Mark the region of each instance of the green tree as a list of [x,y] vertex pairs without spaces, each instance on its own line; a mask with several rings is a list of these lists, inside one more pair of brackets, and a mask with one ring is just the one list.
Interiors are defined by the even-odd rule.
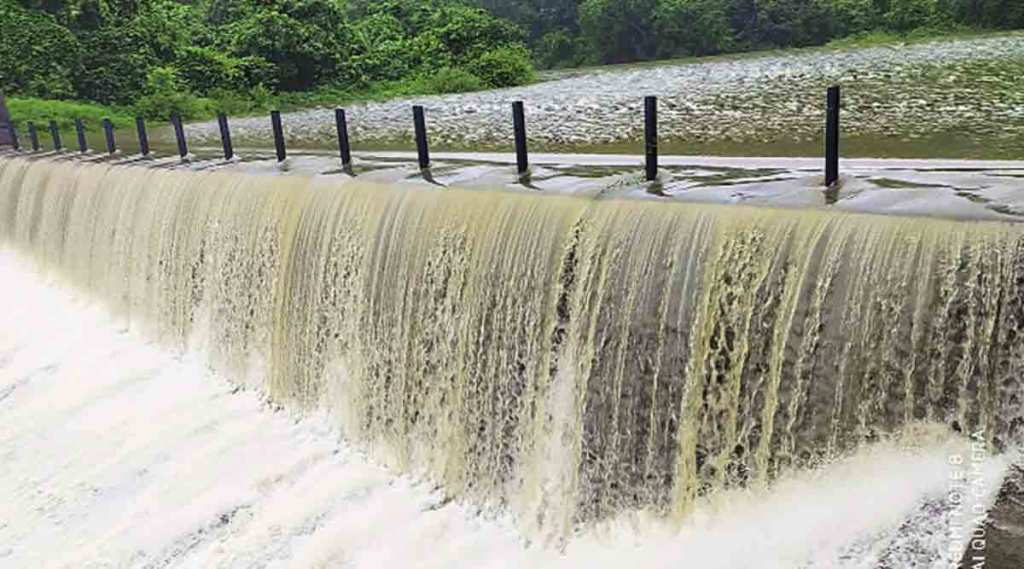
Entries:
[[836,35],[836,24],[833,5],[827,0],[758,0],[759,15],[754,37],[757,45],[776,47],[821,45]]
[[569,66],[576,66],[584,63],[586,55],[586,49],[579,37],[575,36],[565,29],[558,29],[544,34],[535,44],[533,50],[535,60],[542,68],[553,68]]
[[529,82],[533,76],[533,68],[530,61],[530,55],[524,46],[505,46],[482,53],[469,64],[469,70],[489,86],[498,88],[515,86]]
[[149,44],[149,37],[140,29],[128,25],[122,28],[109,26],[81,35],[80,71],[74,78],[75,91],[80,98],[107,103],[130,103],[143,94],[147,75],[152,67],[160,64],[160,59]]
[[834,13],[836,21],[836,35],[841,36],[857,34],[879,29],[883,27],[883,18],[885,11],[880,9],[878,0],[834,0]]
[[165,120],[173,113],[177,113],[186,119],[198,117],[208,113],[209,109],[205,105],[204,101],[193,96],[188,87],[175,68],[166,66],[158,66],[150,69],[146,79],[144,95],[140,96],[134,106],[137,113],[149,118]]
[[614,63],[765,48],[816,45],[849,35],[878,31],[917,35],[964,26],[1005,29],[1024,27],[1024,2],[1017,0],[281,0],[0,0],[0,88],[11,94],[80,99],[126,104],[156,96],[154,84],[177,84],[191,96],[211,97],[233,108],[246,108],[245,100],[258,96],[264,102],[287,91],[368,89],[388,93],[457,90],[522,84],[533,79],[533,62],[547,68],[595,62]]
[[[410,3],[391,0],[377,0],[360,5],[358,18],[352,26],[352,56],[349,63],[350,77],[363,84],[375,80],[394,80],[446,68],[462,68],[487,84],[506,86],[512,76],[519,77],[520,83],[532,77],[532,67],[523,45],[523,32],[510,23],[499,20],[483,10],[449,2]],[[523,53],[527,55],[525,59],[527,70],[523,69]]]
[[682,55],[702,55],[720,53],[731,49],[734,41],[733,33],[726,10],[726,5],[716,0],[661,0],[656,7],[654,25],[658,41],[658,56],[667,57]]
[[77,38],[67,29],[61,26],[51,14],[36,10],[28,10],[12,0],[0,0],[0,20],[3,24],[3,31],[0,35],[0,91],[4,92],[52,98],[68,98],[76,95],[72,79],[79,73],[81,48]]
[[940,0],[940,10],[955,21],[970,25],[1001,29],[1015,29],[1024,27],[1024,3],[1019,0]]
[[456,61],[467,61],[493,49],[523,44],[524,36],[523,31],[510,23],[493,17],[483,10],[456,4],[444,4],[433,17],[437,36],[452,54]]
[[277,3],[270,9],[256,11],[245,18],[228,26],[228,45],[235,54],[244,57],[255,57],[273,63],[277,70],[276,80],[279,87],[286,90],[298,90],[307,89],[337,76],[348,56],[348,28],[346,19],[340,5],[329,0],[287,0]]
[[606,63],[615,63],[653,59],[657,53],[657,40],[655,32],[654,15],[657,4],[657,0],[585,0],[579,5],[580,28],[587,40],[589,48],[599,61]]

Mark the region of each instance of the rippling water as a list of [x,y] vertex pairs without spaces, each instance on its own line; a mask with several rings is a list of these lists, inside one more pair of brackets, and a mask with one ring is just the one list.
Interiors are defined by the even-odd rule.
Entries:
[[[866,157],[1023,158],[1024,152],[1024,36],[1020,33],[864,48],[794,50],[641,65],[593,68],[552,75],[540,83],[523,87],[457,95],[429,96],[348,105],[353,144],[359,149],[412,148],[411,104],[425,104],[432,143],[439,149],[466,150],[511,148],[511,101],[523,100],[526,105],[530,143],[535,150],[565,151],[640,152],[643,127],[643,95],[658,95],[662,152],[681,154],[813,156],[821,154],[826,86],[834,83],[844,87],[843,140],[845,155]],[[294,147],[331,148],[335,141],[333,109],[312,109],[284,114],[285,133]],[[271,145],[269,118],[257,117],[231,120],[237,138],[245,143]],[[216,122],[189,125],[188,135],[197,142],[212,143],[218,139]]]

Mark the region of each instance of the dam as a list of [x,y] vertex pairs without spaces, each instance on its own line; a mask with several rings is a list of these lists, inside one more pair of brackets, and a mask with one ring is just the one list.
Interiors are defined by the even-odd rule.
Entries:
[[[877,483],[906,490],[904,527],[948,521],[941,498],[950,453],[968,440],[985,448],[986,491],[978,498],[990,501],[1024,428],[1021,328],[1024,323],[1024,226],[999,219],[955,219],[583,195],[432,187],[335,176],[269,176],[238,169],[193,170],[104,161],[6,155],[0,159],[0,241],[35,272],[99,305],[113,324],[262,399],[268,407],[303,416],[322,416],[346,441],[386,469],[434,484],[442,504],[455,503],[504,520],[525,540],[570,554],[597,529],[640,514],[670,529],[694,524],[721,497],[746,496],[748,509],[772,503],[819,469],[835,469],[834,485],[895,464],[927,489],[915,494],[895,479]],[[886,536],[882,554],[896,559],[914,549]],[[730,540],[710,533],[680,554]],[[852,537],[843,554],[873,549]],[[11,383],[4,398],[17,396],[21,384]]]

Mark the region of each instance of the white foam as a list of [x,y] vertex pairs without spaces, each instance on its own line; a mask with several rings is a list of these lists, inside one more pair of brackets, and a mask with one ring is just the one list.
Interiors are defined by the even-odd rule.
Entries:
[[[389,472],[343,441],[325,417],[298,418],[268,408],[257,393],[239,390],[206,370],[197,357],[175,355],[118,327],[99,309],[37,275],[10,253],[0,253],[0,290],[6,316],[0,323],[0,567],[174,566],[179,567],[514,567],[538,566],[837,567],[874,566],[879,556],[908,540],[927,545],[914,563],[923,566],[947,562],[944,515],[920,515],[925,504],[944,503],[951,468],[949,456],[963,451],[962,442],[937,438],[911,449],[897,443],[879,444],[827,469],[795,475],[768,491],[739,491],[700,505],[681,529],[649,515],[632,512],[576,535],[559,551],[527,544],[508,519],[477,515],[472,505],[443,502],[441,493],[429,483]],[[989,503],[1007,462],[1004,458],[985,459],[983,501]]]

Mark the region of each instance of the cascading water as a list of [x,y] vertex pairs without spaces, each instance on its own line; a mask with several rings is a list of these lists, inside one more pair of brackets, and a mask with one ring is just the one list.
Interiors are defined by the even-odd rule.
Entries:
[[336,415],[347,434],[388,464],[442,481],[446,493],[514,512],[524,529],[553,537],[624,510],[641,508],[682,519],[700,496],[741,486],[762,486],[788,470],[816,464],[920,421],[944,422],[966,432],[980,432],[995,449],[1020,436],[1024,317],[1024,227],[1010,224],[771,209],[377,185],[352,180],[164,170],[134,166],[4,158],[0,160],[0,238],[53,274],[101,300],[129,325],[175,349],[202,344],[215,371],[263,390],[277,403],[305,408],[324,407]]

